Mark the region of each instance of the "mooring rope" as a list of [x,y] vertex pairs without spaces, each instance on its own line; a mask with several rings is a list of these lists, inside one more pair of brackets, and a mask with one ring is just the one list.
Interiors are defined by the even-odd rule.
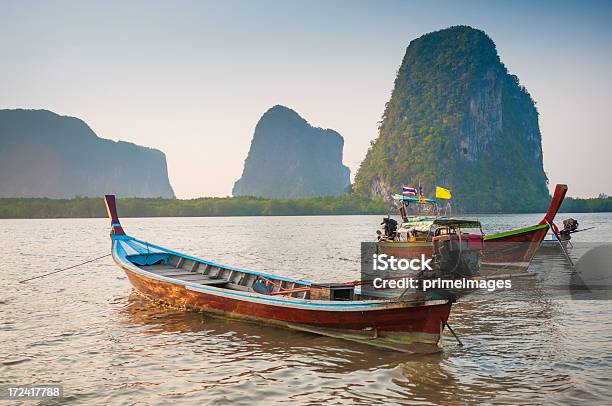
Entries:
[[48,273],[23,280],[19,281],[19,283],[22,283],[36,279],[45,277],[54,274],[68,270],[87,264],[107,257],[111,255],[110,253],[84,262],[65,268]]

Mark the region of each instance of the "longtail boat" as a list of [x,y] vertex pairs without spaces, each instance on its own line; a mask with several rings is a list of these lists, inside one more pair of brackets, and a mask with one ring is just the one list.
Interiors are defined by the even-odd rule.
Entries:
[[105,195],[105,202],[111,225],[112,257],[118,266],[123,269],[136,291],[149,298],[172,306],[308,332],[345,339],[404,352],[413,352],[420,343],[437,344],[451,311],[452,300],[408,300],[375,298],[355,293],[355,284],[346,283],[332,284],[321,284],[223,265],[184,254],[128,236],[124,231],[118,217],[114,195]]
[[[437,222],[447,218],[440,215],[434,199],[424,199],[421,195],[417,198],[395,195],[396,200],[401,200],[400,214],[403,221],[397,229],[397,222],[391,219],[384,219],[385,228],[383,233],[379,232],[379,238],[378,245],[381,251],[399,257],[413,257],[423,254],[430,257],[434,252],[434,240],[439,229]],[[558,184],[546,214],[538,224],[528,227],[483,236],[482,255],[480,264],[483,269],[504,270],[526,269],[546,235],[564,199],[567,189],[566,185]],[[415,201],[421,206],[430,204],[435,208],[433,216],[406,216],[406,204],[411,201]],[[471,239],[472,234],[463,233],[463,237]]]

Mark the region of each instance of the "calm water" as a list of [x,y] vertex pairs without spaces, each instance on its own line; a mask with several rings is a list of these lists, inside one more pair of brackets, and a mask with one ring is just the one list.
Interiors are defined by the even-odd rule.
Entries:
[[[0,384],[63,383],[66,404],[166,404],[171,403],[248,404],[255,402],[301,404],[341,403],[360,404],[593,403],[612,403],[612,301],[578,301],[535,295],[519,300],[470,298],[454,306],[450,321],[466,346],[460,348],[451,336],[444,335],[441,354],[427,356],[398,354],[343,341],[160,308],[134,294],[125,276],[109,258],[59,274],[19,285],[16,281],[106,254],[110,247],[107,219],[72,219],[64,220],[0,220],[0,242],[4,248],[0,274],[4,283],[0,299]],[[124,228],[134,236],[207,259],[273,273],[318,280],[354,280],[359,276],[359,242],[372,240],[381,216],[339,216],[335,217],[285,217],[124,219]],[[596,230],[575,234],[574,241],[612,241],[612,214],[575,214],[582,227],[596,226]],[[541,218],[537,215],[480,216],[490,231],[532,224]],[[537,273],[551,258],[536,258],[531,270]]]

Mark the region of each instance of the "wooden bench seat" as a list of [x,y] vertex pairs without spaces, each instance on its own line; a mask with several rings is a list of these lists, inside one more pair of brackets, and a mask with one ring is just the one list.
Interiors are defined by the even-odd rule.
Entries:
[[178,268],[168,264],[159,264],[155,265],[141,266],[143,267],[141,268],[150,272],[158,272],[172,270],[177,270]]
[[186,271],[174,270],[175,271],[157,272],[151,272],[159,276],[172,277],[187,275],[199,275],[194,273]]
[[145,266],[141,268],[156,275],[180,280],[186,282],[204,285],[225,285],[229,283],[229,279],[213,279],[208,276],[198,272],[192,272],[166,264],[157,264],[159,265]]
[[172,277],[175,279],[182,280],[182,281],[194,283],[206,285],[223,285],[229,283],[229,280],[225,279],[212,279],[206,276],[199,274],[189,273],[191,274]]
[[220,285],[218,286],[224,285],[228,285],[229,281],[225,279],[215,279],[203,278],[201,279],[194,280],[190,280],[180,279],[187,282],[204,285]]

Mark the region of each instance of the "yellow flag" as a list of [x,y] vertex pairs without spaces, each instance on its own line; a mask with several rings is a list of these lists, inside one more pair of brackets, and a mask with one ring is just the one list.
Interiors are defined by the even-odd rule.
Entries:
[[436,187],[436,192],[435,194],[436,198],[445,199],[451,199],[451,191],[441,187]]

